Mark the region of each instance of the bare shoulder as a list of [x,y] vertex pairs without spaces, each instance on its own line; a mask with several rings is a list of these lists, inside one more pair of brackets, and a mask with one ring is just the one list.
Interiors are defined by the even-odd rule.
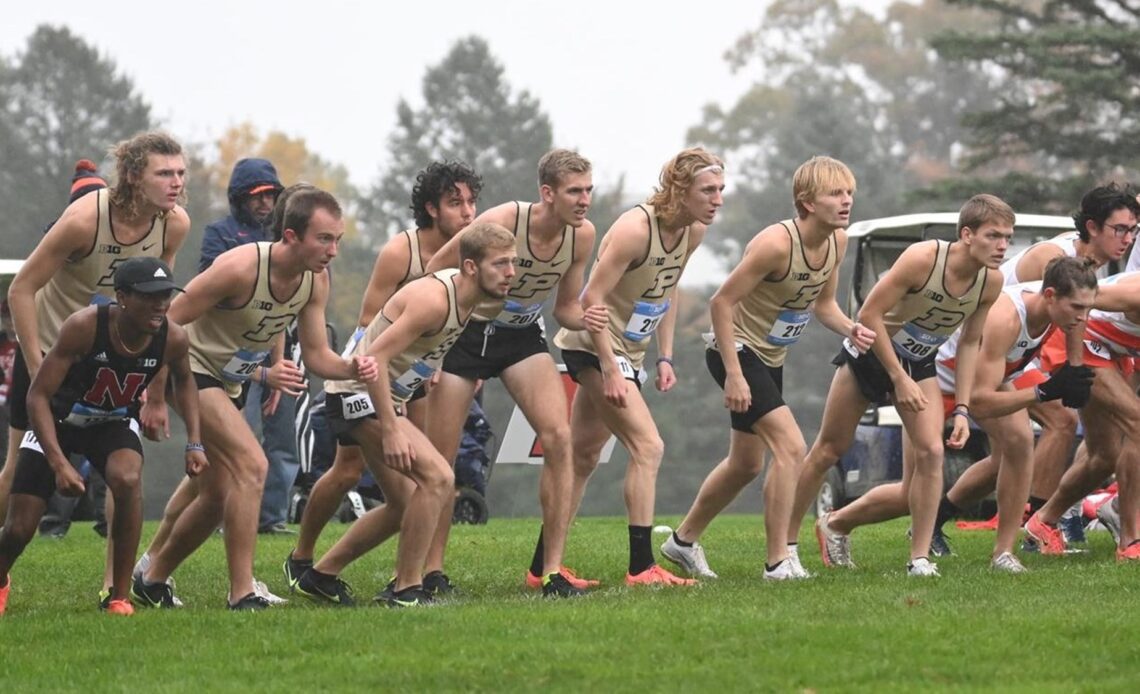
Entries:
[[184,235],[188,233],[190,228],[190,218],[187,212],[182,206],[176,205],[167,215],[167,230],[172,233]]
[[996,302],[1001,295],[1004,284],[1004,277],[999,269],[987,269],[986,282],[983,298],[991,302]]
[[509,229],[513,229],[515,225],[519,207],[516,202],[510,201],[495,206],[478,215],[474,222],[485,222],[496,223]]
[[745,250],[746,253],[767,252],[787,254],[791,252],[792,243],[789,231],[782,223],[778,222],[766,227],[756,234],[748,243]]

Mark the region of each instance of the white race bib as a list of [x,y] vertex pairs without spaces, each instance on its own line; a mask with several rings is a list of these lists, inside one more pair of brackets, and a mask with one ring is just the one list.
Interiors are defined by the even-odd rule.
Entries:
[[636,342],[640,342],[649,338],[655,331],[669,308],[671,300],[667,300],[659,304],[644,302],[636,302],[631,316],[624,329],[623,335],[626,339]]
[[392,382],[390,387],[391,391],[399,400],[408,400],[418,388],[430,379],[437,369],[421,360],[417,360],[399,378]]
[[128,418],[128,408],[124,407],[111,410],[96,408],[76,403],[64,421],[71,425],[83,428]]
[[372,401],[367,393],[357,393],[359,394],[346,395],[342,397],[342,415],[344,420],[350,421],[367,417],[375,413],[375,411]]
[[533,304],[524,304],[508,299],[505,303],[503,309],[494,320],[498,326],[510,328],[520,328],[528,326],[538,320],[541,316],[541,311],[544,304],[541,302]]
[[227,381],[240,383],[250,380],[255,372],[262,364],[270,351],[254,351],[240,348],[222,369],[222,377]]
[[778,346],[787,346],[796,343],[809,323],[812,315],[809,310],[798,310],[786,309],[779,312],[766,338],[769,343]]
[[1097,340],[1085,340],[1084,344],[1091,354],[1106,360],[1112,360],[1113,354],[1107,345]]
[[624,380],[631,380],[643,385],[647,378],[647,374],[643,371],[639,371],[633,367],[630,361],[626,357],[619,355],[615,355],[616,362],[619,368],[619,372]]
[[909,361],[921,361],[936,353],[940,345],[947,340],[949,336],[943,336],[932,334],[910,323],[906,323],[891,339],[896,353]]

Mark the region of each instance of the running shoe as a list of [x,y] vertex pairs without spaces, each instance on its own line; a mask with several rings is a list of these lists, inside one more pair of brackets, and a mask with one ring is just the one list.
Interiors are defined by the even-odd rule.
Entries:
[[232,611],[261,611],[269,608],[271,603],[255,592],[251,592],[240,599],[236,602],[228,604],[228,609]]
[[635,575],[627,574],[625,580],[627,586],[650,585],[689,586],[698,584],[695,579],[689,579],[678,577],[655,563],[649,568]]
[[687,547],[676,542],[673,533],[669,533],[668,538],[659,548],[664,557],[681,568],[692,577],[714,579],[719,577],[709,566],[702,546],[698,541]]
[[1119,543],[1121,528],[1121,524],[1119,512],[1119,497],[1115,496],[1110,501],[1100,504],[1096,509],[1096,518],[1112,535],[1114,542]]
[[386,605],[389,599],[393,597],[395,593],[396,578],[394,576],[381,591],[373,598],[373,602],[382,605]]
[[[951,556],[953,553],[948,543],[948,541],[943,531],[942,527],[936,525],[932,534],[929,550],[932,556],[940,557]],[[908,528],[907,537],[912,538],[913,530]]]
[[553,573],[543,578],[543,582],[542,593],[544,597],[553,597],[568,598],[586,595],[586,591],[575,587],[570,583],[568,579],[559,573]]
[[98,594],[98,605],[99,609],[104,610],[106,609],[111,599],[111,591],[107,588],[102,588]]
[[[560,566],[559,573],[573,586],[578,589],[583,590],[600,586],[600,581],[593,579],[579,578],[573,570],[565,566]],[[526,577],[526,585],[533,590],[540,590],[543,586],[543,577],[535,575],[528,570]]]
[[10,576],[9,576],[5,585],[0,590],[0,616],[5,613],[10,592],[11,582]]
[[1065,542],[1060,530],[1047,524],[1040,520],[1039,513],[1035,513],[1025,524],[1025,530],[1027,535],[1036,541],[1042,555],[1063,555],[1065,551]]
[[453,597],[457,596],[460,592],[453,582],[450,580],[449,576],[441,571],[437,570],[424,575],[422,579],[422,589],[436,598]]
[[926,557],[920,557],[913,560],[907,564],[908,575],[914,577],[940,577],[937,566]]
[[1117,550],[1116,555],[1117,561],[1122,563],[1140,560],[1140,540],[1135,540],[1126,547]]
[[386,603],[389,608],[399,608],[422,607],[431,605],[435,602],[432,596],[419,585],[409,587],[393,593]]
[[991,567],[996,571],[1005,573],[1016,574],[1025,573],[1029,571],[1019,560],[1016,556],[1009,552],[1004,552],[992,560]]
[[132,582],[130,597],[135,605],[146,608],[161,608],[170,609],[175,607],[172,587],[167,583],[148,583],[143,576],[139,575]]
[[291,551],[283,563],[283,570],[290,593],[294,591],[297,583],[302,575],[313,566],[313,559],[294,559],[294,551]]
[[796,572],[795,567],[790,557],[788,557],[777,564],[774,568],[770,570],[766,568],[763,573],[763,579],[771,581],[799,580],[805,577]]
[[818,518],[815,525],[817,539],[819,543],[824,566],[837,567],[856,568],[851,558],[850,543],[850,536],[833,531],[829,526],[830,512],[826,512]]
[[318,576],[315,570],[309,568],[300,578],[294,588],[297,592],[315,602],[341,607],[351,607],[356,605],[351,587],[344,581],[337,577]]
[[1060,519],[1058,526],[1062,533],[1066,544],[1085,543],[1087,540],[1084,529],[1084,521],[1080,509],[1080,501],[1076,506],[1070,509]]
[[811,573],[804,568],[798,554],[798,544],[787,544],[788,559],[791,563],[793,569],[796,573],[798,578],[813,578],[814,574]]
[[264,599],[271,605],[280,605],[288,603],[287,599],[278,596],[270,591],[265,583],[254,578],[253,584],[255,593],[260,597]]
[[134,614],[134,609],[131,603],[128,599],[117,599],[109,601],[104,609],[105,613],[123,616],[130,616]]

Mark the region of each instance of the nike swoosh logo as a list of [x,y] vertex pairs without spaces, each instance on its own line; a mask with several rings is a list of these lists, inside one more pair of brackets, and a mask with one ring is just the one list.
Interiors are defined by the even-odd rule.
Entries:
[[566,260],[561,260],[559,261],[550,263],[550,267],[553,268],[558,266],[564,263],[565,261]]
[[297,302],[296,302],[289,304],[289,308],[291,309],[296,307],[300,305],[302,303],[299,301]]
[[141,249],[143,252],[147,251],[155,246],[157,242],[147,245],[143,245]]

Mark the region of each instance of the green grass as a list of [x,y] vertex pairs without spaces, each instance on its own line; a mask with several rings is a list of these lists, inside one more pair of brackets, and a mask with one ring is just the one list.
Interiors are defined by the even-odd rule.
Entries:
[[[520,587],[538,527],[534,520],[494,520],[487,526],[454,529],[447,570],[466,594],[455,604],[420,610],[328,609],[293,599],[288,606],[259,614],[232,614],[223,609],[225,590],[222,542],[213,538],[178,571],[179,594],[189,606],[179,611],[141,611],[131,619],[113,618],[95,610],[103,546],[88,524],[77,524],[63,541],[35,540],[15,568],[8,614],[0,619],[0,691],[322,691],[391,690],[725,691],[981,689],[1134,691],[1140,629],[1134,616],[1140,567],[1116,565],[1107,533],[1091,535],[1088,553],[1060,558],[1024,556],[1033,573],[1021,576],[997,575],[987,568],[992,534],[950,531],[957,556],[941,560],[942,579],[906,578],[906,520],[859,530],[853,538],[857,571],[822,571],[813,539],[803,545],[804,564],[819,576],[811,581],[774,585],[761,582],[762,523],[755,515],[718,518],[704,538],[710,561],[722,578],[691,589],[633,590],[623,587],[627,544],[623,519],[580,519],[572,532],[568,562],[582,574],[602,579],[604,587],[580,601],[546,602]],[[344,573],[363,603],[382,587],[391,573],[393,548],[386,545]],[[291,546],[289,538],[260,538],[256,574],[281,592],[280,563]],[[345,526],[333,524],[321,544],[326,548]]]

